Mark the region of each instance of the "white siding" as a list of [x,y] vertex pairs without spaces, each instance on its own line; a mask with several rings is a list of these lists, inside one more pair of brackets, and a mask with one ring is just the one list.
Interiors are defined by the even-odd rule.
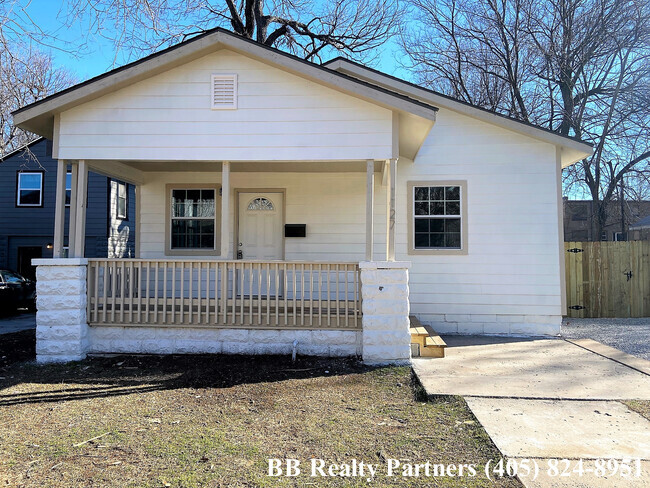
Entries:
[[[403,159],[398,163],[396,252],[398,260],[411,261],[410,280],[411,312],[442,332],[536,334],[558,332],[562,312],[558,212],[555,148],[442,109],[437,122],[415,162]],[[284,188],[286,192],[286,223],[307,223],[307,238],[286,238],[285,258],[291,260],[326,260],[349,261],[363,260],[365,252],[365,173],[236,173],[231,174],[232,188]],[[468,208],[468,255],[407,255],[407,181],[466,180]],[[220,183],[220,173],[146,173],[147,182],[142,186],[141,256],[145,258],[164,257],[165,183]],[[377,173],[375,209],[375,259],[385,259],[385,192]],[[236,207],[233,195],[231,221],[232,226]]]
[[[358,99],[230,51],[219,51],[61,113],[60,121],[59,159],[176,160],[235,161],[384,159],[391,157],[392,114],[389,110]],[[238,108],[234,110],[211,110],[211,74],[236,73],[238,77]]]
[[[286,238],[285,243],[285,259],[294,260],[346,261],[353,262],[362,260],[365,255],[365,195],[366,175],[362,173],[240,173],[232,172],[231,177],[232,194],[230,224],[234,228],[234,213],[237,208],[234,189],[245,188],[286,189],[286,223],[307,225],[307,238]],[[178,184],[210,183],[220,185],[221,173],[147,173],[147,181],[141,188],[141,217],[140,236],[141,258],[164,258],[165,233],[165,184]],[[383,259],[382,243],[385,243],[385,206],[377,202],[375,219],[376,243],[375,250],[379,258]],[[378,191],[377,200],[383,200],[381,188],[377,187]],[[377,186],[381,182],[377,173]]]
[[[440,109],[437,122],[415,161],[399,160],[396,259],[412,261],[413,265],[410,274],[411,312],[443,332],[482,333],[527,333],[531,330],[527,323],[550,324],[536,329],[540,333],[558,332],[562,313],[556,163],[555,147],[446,110]],[[407,181],[424,181],[447,180],[466,180],[468,208],[468,255],[407,255]]]

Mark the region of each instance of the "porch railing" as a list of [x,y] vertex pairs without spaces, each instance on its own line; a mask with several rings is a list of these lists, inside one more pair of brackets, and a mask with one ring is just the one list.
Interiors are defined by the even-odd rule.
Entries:
[[87,285],[87,317],[90,325],[132,325],[211,327],[293,328],[357,329],[361,327],[360,282],[358,263],[259,261],[160,260],[122,259],[89,259]]

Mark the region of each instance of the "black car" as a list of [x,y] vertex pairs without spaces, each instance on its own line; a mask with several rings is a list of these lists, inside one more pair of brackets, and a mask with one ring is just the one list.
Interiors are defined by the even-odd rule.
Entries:
[[0,270],[0,313],[12,312],[19,308],[27,308],[34,311],[36,307],[36,291],[35,282],[27,279],[15,272],[7,270]]

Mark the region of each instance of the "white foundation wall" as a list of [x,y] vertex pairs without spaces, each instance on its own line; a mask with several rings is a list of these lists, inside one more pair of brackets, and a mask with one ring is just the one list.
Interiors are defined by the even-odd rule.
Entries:
[[[306,238],[285,238],[285,260],[359,262],[365,258],[365,199],[366,173],[263,173],[231,172],[230,228],[234,228],[236,205],[235,189],[279,189],[285,191],[286,224],[307,224],[307,234]],[[146,173],[146,182],[141,186],[140,257],[145,258],[165,258],[165,211],[168,200],[165,189],[167,184],[212,184],[221,185],[221,173],[162,172],[158,173]],[[384,189],[380,187],[381,175],[376,173],[375,236],[375,255],[380,259],[385,258],[385,240],[386,226]],[[218,214],[217,232],[220,227]],[[233,239],[230,250],[235,248]]]
[[[434,128],[413,162],[401,158],[398,164],[396,253],[397,259],[412,262],[409,281],[411,313],[443,333],[478,334],[532,334],[555,335],[559,333],[562,313],[562,284],[558,192],[558,172],[555,147],[441,108]],[[463,180],[467,182],[468,236],[468,255],[408,255],[407,247],[407,181]]]
[[[221,50],[65,111],[60,116],[58,144],[58,159],[193,161],[253,161],[382,159],[392,157],[392,111],[228,50]],[[236,74],[238,94],[237,110],[212,110],[211,105],[211,74]]]
[[298,342],[296,350],[299,355],[312,356],[337,357],[361,356],[361,331],[319,330],[278,330],[186,328],[170,327],[109,327],[93,326],[88,329],[88,353],[135,353],[158,354],[254,354],[292,354],[294,341]]

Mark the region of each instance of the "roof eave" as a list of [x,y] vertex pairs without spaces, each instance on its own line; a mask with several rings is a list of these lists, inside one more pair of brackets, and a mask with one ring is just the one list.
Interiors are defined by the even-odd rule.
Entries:
[[360,76],[373,82],[381,82],[385,85],[398,91],[428,102],[504,128],[561,147],[561,159],[562,167],[565,168],[593,154],[593,148],[590,144],[568,137],[563,136],[533,125],[522,122],[451,98],[400,79],[363,66],[343,58],[336,58],[324,64],[327,68],[353,76]]

